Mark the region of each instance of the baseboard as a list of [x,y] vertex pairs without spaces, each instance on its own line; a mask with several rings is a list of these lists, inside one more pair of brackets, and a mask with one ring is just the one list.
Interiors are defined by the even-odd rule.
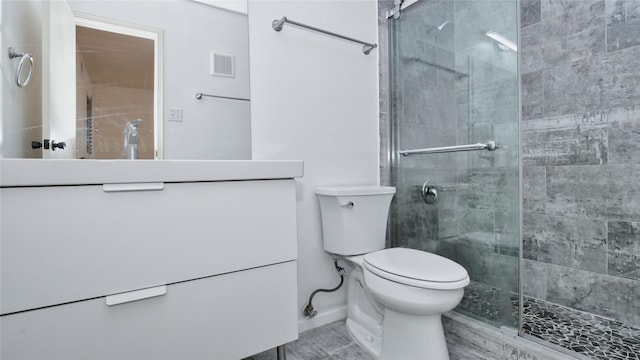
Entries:
[[326,311],[320,312],[314,317],[310,319],[305,318],[298,320],[298,331],[299,333],[318,327],[331,323],[338,321],[345,320],[347,316],[347,310],[346,306]]

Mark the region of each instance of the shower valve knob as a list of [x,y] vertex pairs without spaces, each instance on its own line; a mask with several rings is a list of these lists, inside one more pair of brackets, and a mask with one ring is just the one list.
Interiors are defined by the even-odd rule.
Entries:
[[425,197],[425,201],[428,203],[433,203],[437,200],[438,194],[436,189],[432,187],[431,187],[427,189]]
[[421,190],[421,195],[425,203],[430,204],[431,204],[435,203],[438,197],[438,193],[436,188],[434,187],[436,186],[428,185],[429,181],[428,180],[424,182],[424,183]]

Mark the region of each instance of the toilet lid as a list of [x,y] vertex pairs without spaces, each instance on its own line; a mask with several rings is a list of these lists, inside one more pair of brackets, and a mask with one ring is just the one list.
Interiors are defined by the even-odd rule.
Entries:
[[[370,270],[380,276],[389,278],[391,280],[398,280],[398,278],[404,278],[409,281],[399,281],[407,284],[420,282],[441,283],[468,282],[468,274],[464,267],[451,260],[441,256],[422,251],[405,248],[389,248],[364,255],[364,262]],[[393,278],[385,276],[385,274],[390,274]]]

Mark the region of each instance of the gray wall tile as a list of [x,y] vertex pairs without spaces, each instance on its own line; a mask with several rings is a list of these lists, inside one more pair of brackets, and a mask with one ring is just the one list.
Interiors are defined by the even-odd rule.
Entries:
[[618,220],[640,220],[640,165],[606,165],[604,166],[575,166],[551,167],[547,168],[547,202],[545,208],[547,214]]
[[496,210],[494,216],[495,226],[495,232],[496,252],[501,254],[514,256],[515,257],[519,257],[519,245],[520,241],[519,224],[519,216],[518,212],[511,209],[506,210]]
[[574,115],[523,122],[522,131],[523,165],[528,166],[588,165],[607,164],[608,136],[606,118],[603,114]]
[[551,3],[560,4],[577,4],[581,5],[570,11],[563,12],[560,16],[544,18],[545,25],[542,29],[542,35],[547,40],[562,38],[578,33],[591,30],[599,27],[601,28],[604,24],[605,5],[603,0],[592,2],[582,0],[576,1],[566,1],[556,2],[547,0],[543,2],[543,6]]
[[524,247],[528,251],[523,255],[528,259],[606,274],[607,270],[607,222],[603,220],[572,218],[560,216],[553,216],[524,212],[523,217],[523,237]]
[[[482,209],[471,209],[459,208],[460,213],[459,230],[459,234],[467,234],[479,232],[491,234],[493,240],[494,228],[494,213],[492,210]],[[493,252],[496,242],[492,242],[490,246]]]
[[449,184],[435,184],[438,192],[438,201],[437,205],[430,205],[433,207],[435,206],[438,210],[438,220],[439,224],[438,229],[438,238],[446,238],[459,235],[458,230],[458,223],[460,219],[458,207],[458,186],[454,183]]
[[523,210],[531,212],[544,212],[544,206],[546,198],[546,167],[541,167],[523,166],[522,180],[523,186],[523,191],[522,195],[523,199]]
[[640,302],[636,301],[640,290],[640,286],[638,281],[559,266],[549,264],[548,269],[548,289],[547,300],[562,305],[594,313],[613,318],[634,326],[640,326],[640,318],[635,314],[640,314]]
[[596,70],[600,73],[602,78],[603,96],[602,108],[612,108],[628,106],[632,106],[640,104],[640,72],[637,71],[640,66],[640,47],[632,47],[601,57],[594,62]]
[[397,245],[400,246],[413,248],[432,252],[436,249],[438,236],[438,208],[430,207],[426,204],[414,203],[416,204],[394,204],[394,211],[398,216],[394,216],[394,230],[396,233]]
[[547,267],[546,263],[534,260],[524,259],[523,262],[524,268],[522,273],[526,275],[522,278],[523,284],[523,291],[525,296],[528,296],[543,300],[547,299],[547,290],[548,286],[547,279]]
[[546,68],[562,62],[573,61],[605,53],[605,37],[604,20],[605,7],[604,2],[600,1],[589,6],[581,7],[572,12],[543,21],[541,36],[542,40],[542,51],[544,66]]
[[610,52],[634,46],[640,45],[640,2],[636,0],[606,0],[606,18],[607,40],[607,51]]
[[640,222],[632,222],[610,221],[608,225],[608,274],[617,276],[640,280],[640,250]]
[[541,35],[543,27],[542,23],[539,22],[522,29],[520,34],[521,38],[520,48],[521,56],[521,61],[520,70],[522,74],[527,74],[535,71],[539,71],[544,68],[542,49],[543,39]]
[[[471,273],[475,275],[475,280],[488,285],[494,286],[500,289],[514,292],[518,292],[518,258],[508,255],[504,255],[489,251],[485,253],[476,251],[472,248],[465,248],[466,255],[470,261],[467,267],[471,269]],[[483,255],[481,259],[477,258],[481,254]]]
[[616,164],[640,164],[640,105],[629,107],[612,109],[609,113],[608,127],[609,157],[609,163]]
[[[605,53],[605,31],[602,25],[597,23],[584,24],[591,27],[575,33],[563,36],[561,32],[558,34],[548,34],[542,46],[542,62],[543,70],[560,63],[568,61],[575,61]],[[544,22],[543,28],[549,29],[545,27],[551,24]],[[557,26],[561,26],[565,23],[560,22]]]
[[517,109],[511,106],[517,102],[517,85],[514,81],[510,83],[504,82],[502,83],[497,83],[493,86],[473,87],[471,91],[470,106],[471,108],[469,125],[473,126],[478,123],[501,124],[513,122],[518,116]]
[[539,118],[543,117],[543,107],[542,71],[536,71],[526,74],[522,74],[521,78],[522,100],[522,119],[527,120]]
[[542,20],[551,18],[556,16],[563,15],[584,7],[589,7],[593,5],[604,1],[602,0],[541,0],[541,16]]
[[640,47],[635,47],[604,56],[597,56],[583,61],[564,63],[543,72],[544,105],[543,109],[545,116],[552,116],[617,107],[632,106],[640,102],[640,74],[636,71],[640,65]]
[[452,239],[441,240],[438,251],[442,255],[455,261],[461,265],[467,270],[472,281],[479,282],[499,289],[517,292],[518,288],[518,257],[500,254],[494,252],[494,247],[491,243],[493,234],[489,233],[470,233],[463,237]]
[[446,130],[455,138],[457,126],[456,121],[456,101],[453,87],[446,89],[430,83],[418,82],[411,78],[403,81],[399,88],[401,95],[404,100],[401,104],[396,104],[400,117],[398,121],[405,124],[414,124],[431,126],[430,132],[438,131],[440,133]]
[[560,16],[548,17],[535,25],[523,28],[521,34],[522,66],[522,73],[527,74],[533,71],[545,70],[558,64],[570,61],[575,61],[605,53],[605,32],[604,23],[605,5],[603,1],[599,1],[586,6],[581,6],[568,13],[564,13]]
[[[517,196],[518,192],[517,181],[512,180],[517,177],[516,169],[510,168],[487,167],[485,168],[473,168],[459,172],[459,182],[466,185],[458,190],[459,201],[459,205],[464,208],[477,209],[505,209],[509,210],[517,208]],[[480,178],[484,179],[481,183],[476,180]]]
[[524,27],[539,22],[541,19],[541,0],[521,0],[521,26]]

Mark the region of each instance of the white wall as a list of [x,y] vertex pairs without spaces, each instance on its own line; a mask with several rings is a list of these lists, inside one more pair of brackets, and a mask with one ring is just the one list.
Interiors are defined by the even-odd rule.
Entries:
[[[31,149],[30,145],[32,140],[42,141],[41,113],[42,81],[41,70],[42,29],[41,20],[42,6],[40,0],[21,0],[19,1],[1,1],[2,12],[1,19],[1,43],[0,69],[2,73],[2,93],[0,122],[2,131],[0,135],[0,157],[40,157],[43,151]],[[15,74],[20,58],[9,59],[6,52],[8,47],[12,47],[17,51],[33,54],[36,66],[30,84],[20,89],[15,82]]]
[[211,5],[231,11],[247,14],[248,10],[248,4],[247,0],[191,0],[198,2]]
[[[378,85],[378,55],[376,49],[369,55],[364,55],[359,45],[286,25],[280,33],[272,29],[271,22],[284,16],[294,20],[366,41],[377,42],[377,3],[373,0],[313,1],[285,1],[249,0],[249,20],[251,67],[252,159],[304,159],[304,177],[298,181],[298,244],[299,308],[304,307],[313,289],[334,287],[340,281],[333,267],[332,257],[323,251],[319,206],[314,191],[315,186],[333,184],[379,184]],[[314,299],[314,306],[319,313],[316,319],[309,321],[300,316],[300,331],[345,316],[346,294],[344,288],[334,294],[319,293]]]

